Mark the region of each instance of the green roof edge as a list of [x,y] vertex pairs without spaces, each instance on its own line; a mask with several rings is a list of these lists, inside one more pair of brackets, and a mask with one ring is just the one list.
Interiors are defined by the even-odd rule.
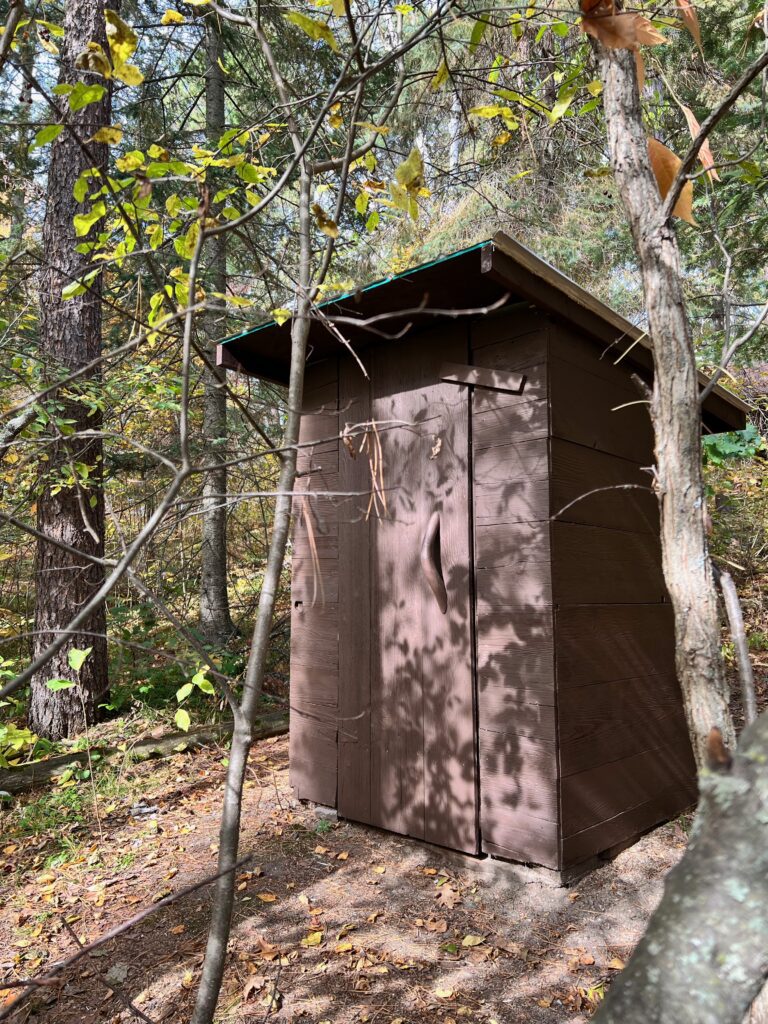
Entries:
[[[408,269],[398,274],[377,280],[365,286],[324,301],[317,308],[322,308],[342,302],[359,294],[363,294],[408,276],[444,263],[491,244],[492,239],[486,239],[465,248]],[[276,325],[276,321],[272,319],[245,329],[218,342],[219,345],[225,345]]]

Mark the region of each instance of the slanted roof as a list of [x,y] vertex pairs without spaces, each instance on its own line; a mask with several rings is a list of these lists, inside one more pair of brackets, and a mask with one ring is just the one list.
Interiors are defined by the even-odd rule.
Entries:
[[[313,363],[339,351],[340,342],[327,325],[332,322],[354,348],[384,343],[404,328],[468,310],[481,311],[496,304],[532,303],[553,318],[573,326],[602,346],[615,346],[617,358],[626,352],[625,361],[646,371],[653,370],[649,339],[643,331],[518,242],[500,231],[490,240],[320,304],[309,333],[308,362]],[[278,383],[287,384],[290,358],[290,322],[280,325],[270,320],[224,340],[218,347],[218,364]],[[711,430],[743,429],[750,406],[718,384],[709,395],[703,408]],[[709,378],[699,373],[702,388]]]

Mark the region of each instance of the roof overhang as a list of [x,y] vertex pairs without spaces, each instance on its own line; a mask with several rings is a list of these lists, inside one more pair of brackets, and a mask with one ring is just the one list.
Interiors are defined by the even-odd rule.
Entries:
[[[354,350],[384,343],[436,318],[480,315],[492,308],[525,302],[539,307],[555,320],[568,324],[607,347],[615,347],[616,357],[639,369],[647,380],[652,375],[653,363],[649,340],[643,331],[508,235],[499,232],[491,240],[319,305],[315,311],[308,341],[308,364],[317,362],[340,351],[339,333]],[[273,320],[226,339],[218,347],[217,364],[281,384],[287,383],[290,358],[290,321],[280,326]],[[704,403],[705,422],[711,431],[743,429],[750,407],[726,389],[716,385]],[[702,388],[709,378],[698,373]]]

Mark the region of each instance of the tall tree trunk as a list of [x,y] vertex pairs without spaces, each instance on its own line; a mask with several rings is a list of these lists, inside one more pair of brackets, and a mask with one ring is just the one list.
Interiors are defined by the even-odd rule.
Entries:
[[[235,630],[231,619],[227,588],[227,469],[225,465],[227,428],[226,392],[223,375],[206,368],[204,372],[204,414],[203,433],[205,444],[204,456],[208,462],[221,463],[217,468],[204,475],[203,488],[200,615],[201,631],[211,643],[223,644],[230,640]],[[214,14],[209,14],[205,22],[207,65],[206,70],[206,130],[210,145],[215,147],[225,128],[225,90],[220,62],[222,53],[220,27]],[[226,261],[226,234],[219,234],[211,240],[211,260],[209,275],[211,290],[224,294],[227,286]],[[210,302],[218,307],[206,317],[207,352],[214,365],[216,341],[223,335],[225,302],[211,297]]]
[[[78,369],[101,354],[101,278],[97,278],[84,294],[65,301],[61,289],[84,275],[91,266],[88,256],[77,253],[73,217],[91,204],[77,204],[72,193],[82,170],[94,166],[106,167],[108,150],[105,144],[88,143],[88,154],[79,145],[110,121],[111,100],[108,88],[102,100],[70,113],[65,96],[60,101],[77,138],[66,127],[53,144],[49,170],[42,246],[45,262],[40,285],[40,354],[50,380],[63,372]],[[37,526],[44,534],[92,556],[102,557],[104,548],[103,449],[101,438],[78,438],[77,433],[101,429],[101,416],[77,398],[78,394],[98,386],[100,375],[94,372],[55,396],[55,420],[68,420],[64,437],[53,421],[46,461],[41,463],[41,490],[37,503]],[[99,702],[106,697],[108,682],[105,608],[101,607],[84,627],[32,679],[29,710],[30,725],[39,735],[56,738],[73,735],[95,720]],[[68,553],[50,542],[37,542],[34,656],[38,657],[104,580],[102,567]],[[81,79],[106,84],[103,79],[76,71],[75,60],[93,40],[107,50],[103,0],[71,0],[66,5],[59,82],[72,84]],[[67,663],[70,648],[93,648],[78,674]],[[52,692],[45,683],[52,678],[75,680],[76,687]]]
[[684,301],[678,244],[673,226],[662,221],[659,192],[650,163],[647,140],[643,126],[633,52],[606,48],[596,42],[595,51],[599,57],[611,160],[636,247],[642,278],[655,368],[651,410],[655,433],[656,485],[660,503],[663,570],[675,615],[677,669],[694,750],[700,769],[706,762],[706,739],[712,727],[719,728],[728,747],[734,745],[734,731],[729,708],[729,695],[720,652],[720,620],[705,526],[705,497],[701,466],[701,422],[697,368]]

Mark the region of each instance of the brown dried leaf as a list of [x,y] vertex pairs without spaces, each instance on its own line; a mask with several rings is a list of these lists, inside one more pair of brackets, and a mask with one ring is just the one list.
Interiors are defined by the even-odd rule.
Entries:
[[461,897],[459,893],[448,885],[442,885],[438,890],[435,897],[440,906],[451,909],[457,906],[461,901]]
[[[648,143],[650,162],[657,182],[662,200],[667,195],[682,163],[678,156],[657,140],[649,137]],[[679,197],[672,214],[695,226],[696,222],[693,216],[692,210],[693,192],[692,183],[687,181]]]
[[649,20],[637,13],[625,13],[605,15],[601,13],[586,15],[582,18],[582,28],[585,33],[597,39],[609,49],[623,49],[636,50],[639,45],[658,45],[666,42],[665,38],[652,24]]
[[696,11],[690,0],[676,0],[676,4],[680,12],[686,27],[695,41],[700,50],[702,50],[702,43],[700,27]]
[[422,924],[429,931],[439,933],[443,933],[447,932],[448,926],[447,921],[444,919],[431,918]]
[[638,92],[642,93],[645,83],[645,68],[644,59],[640,50],[638,49],[634,51],[634,55],[636,68],[636,73],[638,84]]
[[[720,178],[714,165],[715,161],[710,147],[709,140],[706,139],[699,150],[698,157],[710,181],[720,181]],[[692,111],[686,105],[681,105],[687,122],[692,139],[695,141],[699,134],[701,129],[700,125]]]

